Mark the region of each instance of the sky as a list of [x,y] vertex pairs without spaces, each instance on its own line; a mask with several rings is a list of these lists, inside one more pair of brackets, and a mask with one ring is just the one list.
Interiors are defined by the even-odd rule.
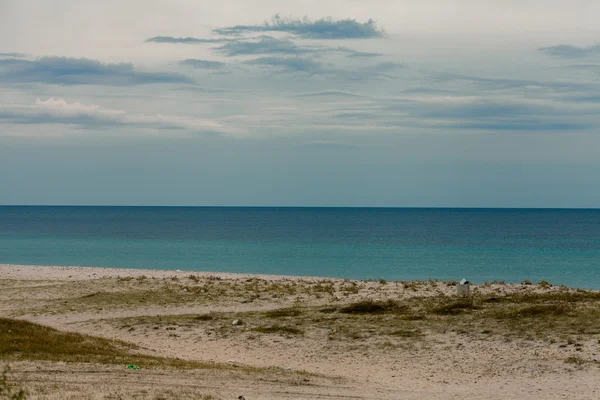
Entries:
[[0,0],[0,205],[323,206],[412,207],[600,207],[600,24],[600,2],[593,0],[418,0],[332,0],[285,2],[270,0],[202,2],[189,0],[121,1]]

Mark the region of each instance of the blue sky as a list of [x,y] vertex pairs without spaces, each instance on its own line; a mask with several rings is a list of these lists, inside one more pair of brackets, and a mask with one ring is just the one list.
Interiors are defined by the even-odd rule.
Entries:
[[379,206],[550,207],[600,207],[600,28],[597,23],[600,3],[586,0],[563,1],[541,0],[486,2],[471,0],[424,0],[419,2],[395,0],[345,0],[307,1],[290,4],[269,0],[208,3],[192,1],[82,1],[0,0],[0,204],[220,205]]

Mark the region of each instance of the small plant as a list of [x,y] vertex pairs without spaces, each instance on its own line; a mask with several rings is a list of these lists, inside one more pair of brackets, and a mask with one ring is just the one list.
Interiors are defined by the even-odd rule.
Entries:
[[417,291],[418,287],[420,284],[420,282],[418,281],[410,281],[408,282],[402,282],[403,285],[406,290],[411,289],[409,290]]
[[200,314],[202,315],[198,315],[193,319],[200,321],[209,321],[214,319],[214,316],[210,314]]
[[409,307],[405,305],[402,305],[397,302],[392,300],[382,301],[365,300],[360,302],[353,303],[338,310],[342,313],[349,314],[368,314],[392,312],[398,313],[405,312],[409,311]]
[[475,306],[473,297],[469,297],[471,298],[463,299],[442,305],[432,309],[433,313],[441,315],[450,315],[462,313],[466,310],[471,310],[479,308]]
[[548,288],[552,287],[552,284],[545,280],[540,280],[542,281],[538,282],[538,285],[543,288]]
[[565,363],[572,364],[576,364],[574,365],[580,366],[584,365],[586,362],[587,361],[582,358],[577,356],[571,356],[565,359]]
[[383,279],[380,279],[379,282],[381,285],[385,285],[387,284],[387,280]]
[[390,335],[395,336],[407,338],[415,337],[419,337],[423,336],[423,334],[420,330],[416,329],[415,330],[405,329],[401,329],[390,332]]
[[527,280],[525,280],[521,283],[524,285],[532,285],[532,282],[531,281],[526,279]]
[[191,274],[188,276],[188,280],[189,279],[197,283],[199,280],[199,278],[195,275]]
[[263,313],[264,316],[270,318],[276,318],[291,317],[298,316],[302,314],[302,311],[297,308],[293,307],[289,307],[291,308],[284,308],[268,311]]

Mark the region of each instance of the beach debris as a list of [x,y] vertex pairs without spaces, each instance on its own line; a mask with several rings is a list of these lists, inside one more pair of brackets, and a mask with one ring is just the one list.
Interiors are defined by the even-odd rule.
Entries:
[[290,367],[279,367],[279,369],[288,371],[292,371],[294,370]]
[[140,367],[136,365],[131,364],[127,364],[127,367],[125,368],[135,370],[140,370]]
[[468,296],[470,291],[470,282],[464,278],[463,278],[457,286],[457,294],[464,297]]
[[233,320],[232,325],[234,326],[238,326],[243,324],[242,320],[238,319],[234,319],[236,320]]
[[241,395],[238,397],[238,400],[245,400],[245,397]]
[[337,331],[337,329],[333,328],[335,329],[328,329],[327,333],[328,335],[332,335],[336,333]]

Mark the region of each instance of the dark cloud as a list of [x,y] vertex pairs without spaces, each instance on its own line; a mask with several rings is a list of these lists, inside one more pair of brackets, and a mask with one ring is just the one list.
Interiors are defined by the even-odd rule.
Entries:
[[269,36],[260,36],[260,37],[247,40],[231,41],[213,49],[228,56],[253,55],[266,54],[298,54],[315,52],[317,49],[299,46],[292,40],[288,39],[280,39]]
[[296,57],[262,57],[255,59],[246,61],[243,63],[250,65],[257,65],[277,68],[287,72],[304,72],[312,74],[324,72],[325,70],[322,64],[310,58]]
[[546,47],[539,48],[538,50],[548,56],[555,58],[571,59],[576,58],[582,58],[588,56],[596,55],[600,55],[600,44],[592,45],[594,46],[580,47],[569,45],[561,44],[561,45]]
[[227,64],[222,62],[205,60],[195,59],[187,59],[180,62],[181,65],[189,66],[193,68],[200,69],[212,69],[210,70],[220,69],[224,68]]
[[258,55],[269,54],[287,54],[291,55],[312,54],[341,53],[346,53],[348,57],[374,57],[382,55],[378,53],[370,53],[358,51],[345,47],[307,46],[303,45],[299,45],[293,40],[289,38],[276,38],[271,36],[263,35],[262,36],[245,39],[237,39],[231,40],[218,47],[212,48],[216,51],[228,56]]
[[344,81],[352,80],[357,81],[365,81],[379,79],[390,79],[390,77],[380,72],[368,69],[354,70],[341,68],[337,68],[331,64],[327,64],[319,61],[315,58],[298,56],[294,57],[261,57],[243,62],[244,64],[249,65],[274,68],[282,72],[294,72],[292,73],[302,72],[311,75],[319,75],[331,80]]
[[184,75],[175,73],[153,72],[143,72],[136,70],[132,64],[106,64],[95,60],[58,57],[44,57],[33,61],[10,59],[0,59],[0,82],[7,83],[42,83],[66,85],[134,85],[158,83],[184,83],[193,84],[194,80]]
[[[449,97],[444,100],[437,98],[418,101],[408,101],[404,99],[382,103],[379,111],[373,112],[383,120],[387,117],[393,119],[400,111],[416,125],[431,128],[435,126],[451,129],[501,131],[568,131],[585,129],[593,126],[592,122],[597,111],[589,107],[578,107],[577,105],[561,102],[534,100],[458,98]],[[402,126],[402,121],[396,123]]]
[[144,41],[150,43],[159,43],[182,44],[192,44],[215,43],[220,43],[228,40],[225,39],[208,39],[188,37],[180,37],[160,36],[150,38]]
[[331,18],[325,18],[313,21],[306,17],[302,19],[284,18],[276,14],[270,22],[266,22],[261,25],[239,25],[231,27],[220,28],[214,30],[215,33],[223,35],[238,35],[251,32],[265,32],[274,31],[285,32],[297,35],[301,37],[313,39],[356,39],[379,38],[384,37],[384,32],[378,28],[375,22],[371,19],[366,22],[362,23],[352,19],[338,20]]
[[404,69],[408,67],[405,64],[393,62],[381,62],[383,63],[379,63],[372,67],[370,67],[366,68],[374,72],[382,73],[395,71],[399,69]]
[[384,55],[380,53],[367,52],[357,51],[350,49],[345,49],[345,53],[346,52],[350,53],[345,57],[352,58],[366,57],[364,58],[371,57],[378,57]]

